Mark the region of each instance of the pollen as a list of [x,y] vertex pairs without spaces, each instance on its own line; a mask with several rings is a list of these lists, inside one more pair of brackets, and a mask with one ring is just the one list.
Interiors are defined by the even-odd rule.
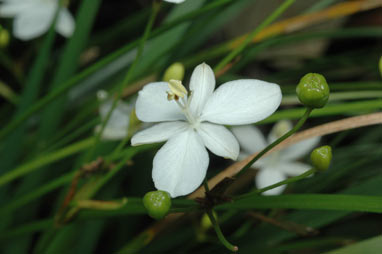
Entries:
[[177,97],[180,98],[184,98],[184,96],[188,94],[188,93],[185,87],[183,86],[181,81],[172,79],[168,82],[170,90],[170,92],[168,92],[168,99],[173,99]]

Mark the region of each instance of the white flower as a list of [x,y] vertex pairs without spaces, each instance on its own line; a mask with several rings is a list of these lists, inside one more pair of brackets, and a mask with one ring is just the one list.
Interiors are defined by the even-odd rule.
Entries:
[[[15,19],[13,23],[13,33],[16,38],[23,40],[29,40],[40,36],[48,30],[53,21],[55,12],[59,2],[59,0],[0,0],[0,2],[4,2],[0,6],[0,17],[14,17]],[[56,24],[56,31],[66,37],[71,36],[74,30],[75,24],[72,16],[67,8],[61,7],[60,8]]]
[[208,65],[203,63],[195,68],[191,77],[189,94],[180,81],[161,82],[151,83],[145,86],[139,93],[136,105],[137,118],[145,122],[163,122],[155,125],[134,135],[131,142],[135,145],[167,141],[163,147],[158,151],[154,159],[152,176],[157,189],[169,192],[172,197],[187,195],[196,189],[202,182],[205,177],[209,162],[209,157],[206,148],[216,155],[235,160],[239,153],[239,144],[233,135],[224,125],[237,125],[253,123],[261,120],[272,114],[278,107],[281,101],[281,92],[278,85],[258,80],[250,79],[227,82],[214,91],[215,87],[215,79],[213,71]]
[[[132,110],[132,107],[122,101],[118,101],[116,107],[113,111],[107,123],[101,136],[101,139],[106,140],[118,140],[122,139],[126,137],[128,133],[129,121],[129,117]],[[101,90],[97,94],[99,100],[102,101],[99,111],[102,123],[106,118],[106,117],[112,106],[113,100],[108,98],[108,95],[106,91]],[[95,131],[97,134],[101,128],[101,124],[96,126]]]
[[[289,176],[296,176],[305,172],[311,168],[310,165],[296,161],[298,159],[309,153],[318,143],[320,139],[319,137],[314,137],[297,143],[277,152],[274,152],[267,156],[260,159],[251,166],[254,168],[259,168],[260,170],[256,177],[256,186],[260,189],[284,180]],[[232,130],[238,140],[241,147],[244,152],[240,154],[240,157],[244,158],[251,154],[258,152],[283,135],[291,129],[293,124],[289,121],[283,120],[285,121],[280,121],[272,128],[267,141],[258,128],[250,125],[235,127]],[[276,195],[281,194],[286,187],[285,185],[264,192],[263,194],[268,195]]]
[[186,0],[164,0],[164,1],[172,3],[178,3],[176,4],[184,2]]

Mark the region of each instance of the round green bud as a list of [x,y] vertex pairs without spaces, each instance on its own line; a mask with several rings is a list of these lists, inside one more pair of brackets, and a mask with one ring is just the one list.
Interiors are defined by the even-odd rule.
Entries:
[[320,171],[324,171],[328,169],[332,158],[332,150],[330,146],[322,146],[313,150],[310,156],[312,163],[315,168]]
[[0,48],[6,48],[4,47],[8,46],[10,38],[9,32],[5,29],[3,29],[0,25]]
[[315,73],[308,73],[302,78],[297,86],[296,91],[298,97],[301,103],[308,107],[313,108],[320,108],[324,107],[327,102],[329,98],[329,87],[326,80],[323,75]]
[[177,62],[169,66],[166,70],[163,77],[163,81],[169,82],[171,80],[177,80],[182,81],[184,76],[185,70],[184,64]]
[[150,217],[154,218],[155,219],[160,219],[167,215],[168,212],[171,207],[171,199],[170,194],[164,191],[152,191],[147,193],[146,193],[144,197],[143,198],[143,204],[147,211]]

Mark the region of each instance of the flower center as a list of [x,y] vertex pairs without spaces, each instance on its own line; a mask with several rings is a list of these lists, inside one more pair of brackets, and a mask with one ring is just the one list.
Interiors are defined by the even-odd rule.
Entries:
[[195,130],[198,126],[200,122],[196,117],[194,117],[190,110],[189,106],[192,99],[192,91],[188,92],[186,88],[183,86],[181,81],[172,79],[168,82],[170,90],[171,91],[167,91],[167,98],[170,102],[170,100],[174,100],[181,109],[187,120]]

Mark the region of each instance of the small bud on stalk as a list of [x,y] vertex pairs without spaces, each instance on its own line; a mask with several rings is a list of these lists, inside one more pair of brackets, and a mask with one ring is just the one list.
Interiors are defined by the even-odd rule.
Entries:
[[166,216],[168,212],[171,207],[171,199],[170,194],[164,191],[153,191],[145,194],[143,198],[143,204],[147,211],[150,217],[154,218],[155,219],[161,219]]
[[184,65],[182,63],[176,62],[169,66],[166,70],[163,77],[163,81],[169,82],[171,80],[183,80],[185,69]]
[[332,150],[330,146],[322,146],[313,150],[310,156],[312,163],[315,168],[320,171],[324,171],[328,169],[329,168],[332,157]]
[[8,46],[10,38],[9,32],[0,25],[0,48],[4,48]]
[[329,87],[326,80],[323,75],[315,73],[309,73],[302,77],[297,87],[296,92],[298,97],[301,103],[307,107],[314,108],[321,108],[325,106],[329,98]]

